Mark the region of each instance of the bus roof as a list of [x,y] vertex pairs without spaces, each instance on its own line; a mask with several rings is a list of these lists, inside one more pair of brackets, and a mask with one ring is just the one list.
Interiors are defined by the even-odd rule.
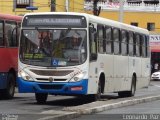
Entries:
[[107,26],[110,26],[122,29],[125,29],[131,31],[138,32],[144,34],[149,34],[148,30],[143,28],[138,27],[123,23],[109,19],[100,17],[99,16],[95,16],[90,14],[85,13],[71,12],[40,12],[38,13],[29,13],[25,14],[25,16],[23,17],[30,15],[78,15],[85,16],[88,20],[92,22],[101,24],[102,23]]
[[14,15],[6,14],[1,14],[0,12],[0,19],[8,20],[12,20],[21,21],[23,17],[21,16]]

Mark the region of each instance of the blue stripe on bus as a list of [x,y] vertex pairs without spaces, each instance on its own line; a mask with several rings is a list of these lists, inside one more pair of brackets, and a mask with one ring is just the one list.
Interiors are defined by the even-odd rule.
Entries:
[[[57,95],[55,94],[60,95],[86,95],[87,93],[88,80],[86,79],[84,79],[78,82],[58,82],[54,83],[53,81],[53,83],[39,82],[34,82],[26,81],[19,77],[17,80],[18,85],[18,89],[20,93],[47,93]],[[81,85],[83,89],[81,90],[71,90],[71,87],[80,87]]]

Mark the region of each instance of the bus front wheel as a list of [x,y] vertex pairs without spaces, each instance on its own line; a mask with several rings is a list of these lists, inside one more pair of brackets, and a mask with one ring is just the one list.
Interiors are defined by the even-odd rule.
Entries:
[[48,95],[47,93],[35,93],[35,97],[38,104],[42,104],[46,103],[46,102]]
[[13,73],[8,73],[7,79],[8,83],[7,82],[7,87],[8,88],[4,89],[3,93],[5,98],[10,99],[14,97],[15,89],[15,80],[16,82],[15,78],[16,79]]

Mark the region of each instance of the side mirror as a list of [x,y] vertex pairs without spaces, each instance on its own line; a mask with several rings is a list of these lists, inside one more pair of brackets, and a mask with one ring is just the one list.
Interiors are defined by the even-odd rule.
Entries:
[[93,61],[97,60],[97,54],[95,53],[91,53],[90,58],[91,61],[95,60]]

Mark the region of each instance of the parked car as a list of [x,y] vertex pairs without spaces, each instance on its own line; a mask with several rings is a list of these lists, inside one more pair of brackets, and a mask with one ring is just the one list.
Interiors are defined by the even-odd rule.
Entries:
[[152,73],[151,78],[151,80],[160,80],[160,71],[159,71]]

